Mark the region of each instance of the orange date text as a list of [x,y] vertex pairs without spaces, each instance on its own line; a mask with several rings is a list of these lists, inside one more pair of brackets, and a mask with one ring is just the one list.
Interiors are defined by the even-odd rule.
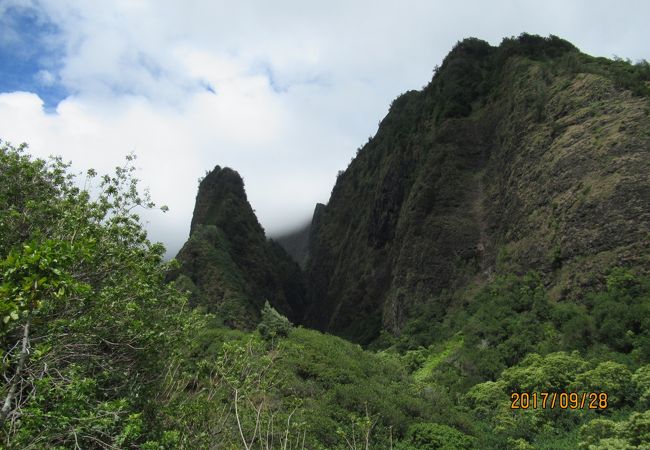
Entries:
[[513,392],[510,397],[511,401],[510,409],[569,409],[573,410],[580,409],[603,410],[608,408],[608,394],[604,392]]

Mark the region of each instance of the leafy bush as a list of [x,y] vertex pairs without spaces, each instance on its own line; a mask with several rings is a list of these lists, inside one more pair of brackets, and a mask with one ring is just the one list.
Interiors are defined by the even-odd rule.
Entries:
[[596,325],[596,340],[607,345],[612,349],[618,352],[636,354],[635,358],[641,362],[650,362],[650,351],[648,347],[650,331],[650,280],[646,277],[639,277],[627,269],[615,268],[607,278],[607,290],[588,295],[585,302]]
[[631,400],[633,387],[632,382],[632,375],[625,365],[611,361],[606,361],[601,363],[593,369],[582,373],[577,376],[575,380],[575,386],[577,390],[588,392],[606,392],[608,395],[608,404],[612,407],[620,407],[626,402]]
[[650,365],[644,365],[637,370],[632,377],[632,381],[634,385],[635,393],[635,398],[637,398],[640,407],[646,409],[650,409]]
[[644,449],[650,441],[650,410],[643,413],[632,413],[626,420],[619,422],[603,419],[595,419],[582,426],[580,430],[581,441],[579,445],[581,449],[597,450],[620,449]]
[[288,336],[291,329],[291,324],[288,319],[280,314],[266,301],[261,313],[261,321],[258,327],[258,329],[263,339],[268,340],[274,340],[275,338]]
[[[4,381],[0,389],[3,400],[4,445],[11,448],[131,447],[155,433],[154,399],[172,359],[180,353],[188,338],[201,321],[194,313],[181,312],[187,298],[163,280],[170,265],[163,263],[164,247],[148,241],[135,210],[154,207],[148,196],[139,193],[131,157],[112,174],[101,176],[96,197],[78,187],[66,164],[55,158],[48,161],[33,159],[24,153],[25,146],[16,148],[4,143],[0,148],[0,173],[11,175],[11,183],[0,183],[0,311],[2,318],[0,340],[4,364],[0,368]],[[86,186],[91,186],[97,174],[91,169],[87,174]]]
[[519,364],[504,371],[502,376],[508,391],[525,392],[564,392],[574,383],[576,379],[587,367],[586,361],[576,352],[570,353],[558,352],[543,356],[536,354],[530,354]]
[[489,381],[475,385],[463,396],[463,403],[469,407],[477,417],[484,419],[492,417],[505,405],[509,405],[506,393],[506,384],[502,379],[495,382]]
[[406,450],[414,449],[429,450],[457,450],[470,449],[474,448],[476,440],[472,437],[465,434],[451,427],[436,423],[418,423],[410,427],[404,440],[400,442],[396,448]]

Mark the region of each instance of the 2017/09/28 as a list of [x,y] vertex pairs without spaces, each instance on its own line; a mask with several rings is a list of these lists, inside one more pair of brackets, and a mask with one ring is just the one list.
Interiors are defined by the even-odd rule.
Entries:
[[536,409],[540,408],[581,409],[607,409],[608,405],[608,394],[605,392],[585,392],[581,393],[575,392],[535,392],[531,393],[525,392],[513,392],[511,395],[511,409]]

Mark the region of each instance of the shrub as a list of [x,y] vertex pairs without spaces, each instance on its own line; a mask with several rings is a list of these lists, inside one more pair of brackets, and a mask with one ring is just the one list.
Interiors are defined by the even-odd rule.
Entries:
[[645,365],[640,368],[636,371],[632,377],[633,384],[636,390],[635,396],[638,400],[639,405],[644,408],[650,408],[650,365]]
[[292,326],[289,320],[284,316],[279,313],[266,301],[261,313],[261,321],[258,327],[258,329],[262,338],[268,341],[272,340],[277,337],[286,337],[291,329]]
[[607,392],[608,396],[608,403],[613,406],[619,406],[629,399],[631,395],[630,391],[632,387],[631,379],[632,375],[628,369],[622,364],[611,361],[606,361],[601,363],[595,368],[578,375],[576,378],[576,384],[579,390],[590,392]]
[[451,427],[436,423],[419,423],[410,427],[407,433],[405,440],[397,447],[405,450],[413,448],[431,450],[437,449],[444,450],[450,450],[469,449],[474,448],[475,438],[467,435]]

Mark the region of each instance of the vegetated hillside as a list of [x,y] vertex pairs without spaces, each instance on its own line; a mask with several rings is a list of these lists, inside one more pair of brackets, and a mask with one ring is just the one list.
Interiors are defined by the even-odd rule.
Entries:
[[444,294],[483,284],[500,274],[538,271],[552,301],[580,301],[588,290],[599,289],[612,266],[634,267],[646,274],[650,266],[650,139],[649,64],[633,64],[582,55],[572,44],[558,38],[523,35],[495,47],[476,39],[468,39],[455,46],[424,89],[405,93],[394,101],[378,130],[338,179],[327,204],[315,213],[306,272],[310,297],[306,323],[365,344],[377,339],[382,329],[399,336],[410,319],[438,302],[439,320],[458,302],[468,301]]
[[278,243],[267,239],[246,197],[243,181],[238,173],[231,169],[217,166],[202,179],[199,186],[188,240],[179,252],[177,258],[181,265],[179,270],[169,277],[191,292],[190,300],[193,305],[205,307],[207,311],[214,313],[227,325],[242,328],[250,328],[258,323],[260,309],[266,300],[293,320],[301,318],[305,293],[301,270]]

